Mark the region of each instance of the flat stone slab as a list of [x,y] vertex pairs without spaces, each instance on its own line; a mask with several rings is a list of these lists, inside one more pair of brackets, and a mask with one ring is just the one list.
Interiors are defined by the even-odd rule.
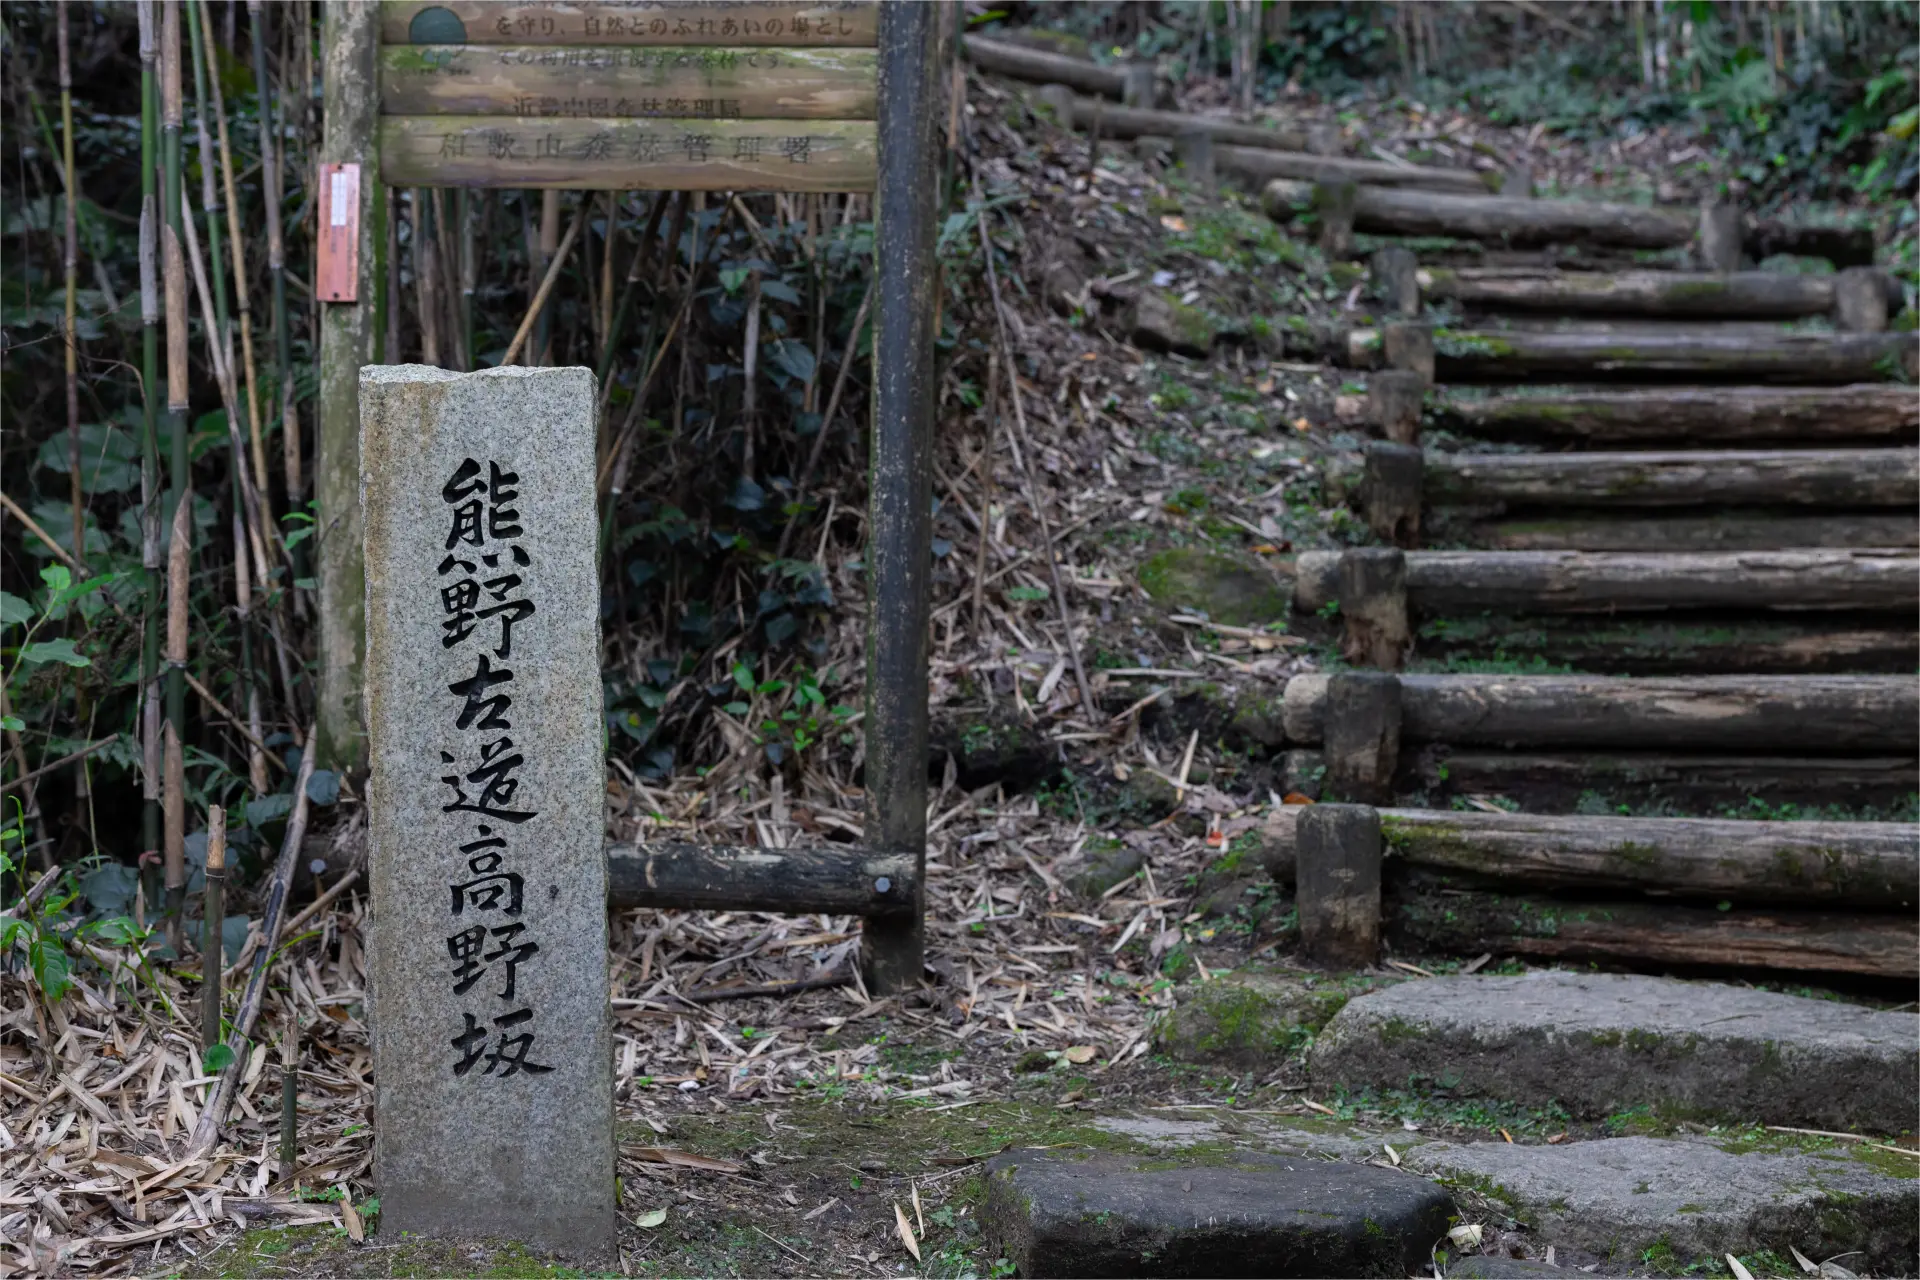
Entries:
[[1641,976],[1542,971],[1515,977],[1459,976],[1409,982],[1352,1000],[1328,1023],[1309,1058],[1315,1081],[1354,1088],[1447,1090],[1458,1096],[1489,1096],[1531,1107],[1557,1102],[1579,1118],[1596,1118],[1645,1105],[1665,1115],[1897,1133],[1916,1126],[1916,1076],[1920,1071],[1920,1014],[1881,1012],[1847,1004],[1720,985]]
[[1180,1165],[1095,1151],[1013,1150],[990,1160],[982,1221],[990,1241],[1026,1276],[1183,1277],[1404,1276],[1423,1265],[1447,1229],[1454,1211],[1450,1195],[1433,1181],[1396,1171],[1324,1161],[1246,1153],[1225,1163]]
[[1683,1262],[1770,1249],[1785,1257],[1790,1245],[1815,1260],[1857,1250],[1866,1255],[1845,1260],[1851,1270],[1908,1275],[1920,1250],[1920,1179],[1890,1175],[1844,1150],[1727,1152],[1709,1140],[1672,1140],[1631,1137],[1548,1146],[1499,1143],[1429,1144],[1407,1152],[1405,1166],[1503,1205],[1544,1245],[1590,1252],[1614,1262],[1638,1263],[1645,1252],[1663,1245]]

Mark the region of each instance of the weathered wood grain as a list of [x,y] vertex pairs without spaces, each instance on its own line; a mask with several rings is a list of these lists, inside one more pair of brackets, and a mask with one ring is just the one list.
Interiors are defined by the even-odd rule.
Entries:
[[[1631,271],[1614,273],[1568,272],[1523,268],[1423,269],[1417,275],[1426,298],[1485,309],[1543,311],[1564,314],[1603,314],[1714,318],[1793,318],[1827,314],[1835,305],[1834,277],[1753,271],[1727,273]],[[1898,297],[1898,285],[1888,276],[1882,285]]]
[[1124,94],[1125,77],[1121,67],[1098,64],[1088,59],[973,34],[963,36],[963,47],[968,59],[982,70],[1034,83],[1064,85],[1084,93],[1120,99]]
[[766,46],[770,45],[872,47],[877,41],[877,5],[859,0],[818,0],[812,3],[780,3],[773,0],[740,0],[717,4],[706,0],[586,0],[582,2],[503,2],[499,0],[384,0],[380,7],[381,39],[388,44],[558,44]]
[[1662,551],[1744,551],[1793,549],[1920,548],[1920,518],[1909,512],[1814,515],[1788,512],[1735,510],[1702,515],[1612,516],[1565,516],[1483,521],[1460,531],[1465,542],[1488,549],[1657,552]]
[[381,179],[391,186],[544,187],[587,189],[864,191],[873,189],[877,167],[876,125],[869,121],[661,120],[590,118],[515,120],[481,116],[387,116],[380,123]]
[[1778,383],[1844,383],[1898,380],[1912,371],[1916,337],[1903,333],[1724,333],[1703,326],[1698,332],[1650,334],[1568,331],[1441,331],[1435,341],[1440,376],[1447,381],[1508,381],[1550,375],[1598,377],[1745,379]]
[[1347,181],[1372,185],[1484,194],[1488,186],[1478,171],[1422,165],[1416,166],[1235,145],[1220,145],[1215,148],[1216,163],[1221,170],[1261,182],[1283,177],[1308,182]]
[[1867,550],[1792,550],[1767,552],[1647,554],[1538,551],[1428,551],[1407,553],[1407,581],[1411,603],[1427,613],[1453,613],[1483,609],[1576,612],[1725,609],[1744,610],[1843,609],[1908,612],[1920,605],[1920,562],[1911,553]]
[[768,911],[797,914],[823,913],[875,916],[908,911],[917,900],[918,858],[905,854],[885,854],[850,848],[777,849],[654,842],[606,847],[609,906],[621,910],[643,907],[709,910]]
[[1914,508],[1920,501],[1920,451],[1909,449],[1846,449],[1842,450],[1711,451],[1491,454],[1433,452],[1425,455],[1423,495],[1428,503],[1492,503],[1648,507],[1746,503],[1794,506]]
[[874,51],[856,49],[554,46],[389,45],[380,50],[381,110],[386,115],[481,115],[532,118],[571,117],[659,117],[679,119],[873,119],[875,112],[876,68]]
[[[1578,243],[1629,248],[1660,249],[1687,245],[1694,235],[1694,220],[1686,215],[1629,205],[1565,200],[1546,200],[1361,186],[1355,199],[1355,230],[1372,233],[1473,239],[1512,246]],[[1289,221],[1311,201],[1311,183],[1278,178],[1263,190],[1263,204],[1271,217]]]
[[1696,443],[1782,440],[1823,441],[1882,439],[1911,440],[1920,433],[1920,395],[1907,386],[1863,383],[1831,387],[1755,387],[1553,391],[1515,390],[1494,395],[1445,395],[1434,409],[1441,422],[1461,432],[1501,439],[1543,437],[1599,444],[1669,441]]

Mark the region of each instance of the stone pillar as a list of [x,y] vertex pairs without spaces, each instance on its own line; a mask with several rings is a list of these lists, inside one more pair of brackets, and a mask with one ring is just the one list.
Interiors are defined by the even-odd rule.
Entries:
[[1321,181],[1314,184],[1311,204],[1318,221],[1318,241],[1322,254],[1331,260],[1344,260],[1351,256],[1354,218],[1358,187],[1353,181]]
[[1311,961],[1335,967],[1364,967],[1375,963],[1379,953],[1382,843],[1378,811],[1363,805],[1317,804],[1303,808],[1296,819],[1296,903],[1304,951]]
[[1401,734],[1401,687],[1397,676],[1382,671],[1334,672],[1328,683],[1324,736],[1327,790],[1338,800],[1382,804],[1391,802]]
[[1731,272],[1740,269],[1743,249],[1743,222],[1738,206],[1712,202],[1701,205],[1696,250],[1702,269],[1718,272]]
[[1396,321],[1383,326],[1381,333],[1382,354],[1389,369],[1412,371],[1420,375],[1427,387],[1433,385],[1436,375],[1436,367],[1433,326],[1415,321]]
[[1210,197],[1217,192],[1217,178],[1213,135],[1205,129],[1189,129],[1181,132],[1175,139],[1175,147],[1186,181]]
[[1154,108],[1156,95],[1156,67],[1152,60],[1135,60],[1122,65],[1122,101],[1126,107]]
[[406,364],[364,368],[359,382],[361,491],[365,521],[370,929],[367,960],[375,1106],[375,1178],[382,1197],[382,1231],[449,1239],[494,1236],[608,1267],[615,1263],[614,1130],[609,992],[595,468],[596,390],[589,369],[507,367],[466,374]]

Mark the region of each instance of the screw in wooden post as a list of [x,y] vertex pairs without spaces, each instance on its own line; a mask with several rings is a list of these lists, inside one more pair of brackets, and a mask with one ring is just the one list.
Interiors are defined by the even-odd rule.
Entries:
[[1324,737],[1326,788],[1335,799],[1385,805],[1392,799],[1394,777],[1398,764],[1402,722],[1401,691],[1399,677],[1386,672],[1354,671],[1334,673],[1328,683]]
[[1697,235],[1696,253],[1702,267],[1708,271],[1729,272],[1739,270],[1742,258],[1743,221],[1737,205],[1723,203],[1706,203],[1701,206]]
[[1342,553],[1339,574],[1340,611],[1345,625],[1343,655],[1352,664],[1384,670],[1399,670],[1411,641],[1406,598],[1406,564],[1404,552],[1396,548],[1356,548]]
[[1430,386],[1435,382],[1436,370],[1433,326],[1413,321],[1396,321],[1383,326],[1381,333],[1382,353],[1389,369],[1415,372],[1423,378],[1425,385]]
[[1834,301],[1833,320],[1836,328],[1844,332],[1884,332],[1888,325],[1888,296],[1886,280],[1882,273],[1871,267],[1850,267],[1840,271],[1834,279]]
[[1331,260],[1347,260],[1351,255],[1355,209],[1358,197],[1358,185],[1350,181],[1326,181],[1313,184],[1312,207],[1318,221],[1318,243],[1323,255]]
[[1389,369],[1375,372],[1368,377],[1366,412],[1369,425],[1384,438],[1399,444],[1418,444],[1427,382],[1422,375],[1412,370]]
[[1370,262],[1370,281],[1374,298],[1378,301],[1383,314],[1416,318],[1421,312],[1421,299],[1416,254],[1403,246],[1388,246],[1375,252]]
[[1424,460],[1419,446],[1372,440],[1366,445],[1361,497],[1369,529],[1378,537],[1404,548],[1416,545],[1419,541]]
[[1379,953],[1382,843],[1379,813],[1368,805],[1318,804],[1303,808],[1296,821],[1296,904],[1304,951],[1313,962],[1342,967],[1362,967],[1375,963]]
[[201,1022],[203,1048],[210,1048],[222,1040],[222,983],[224,960],[223,944],[226,837],[226,817],[223,807],[215,805],[209,808],[203,915],[203,972]]

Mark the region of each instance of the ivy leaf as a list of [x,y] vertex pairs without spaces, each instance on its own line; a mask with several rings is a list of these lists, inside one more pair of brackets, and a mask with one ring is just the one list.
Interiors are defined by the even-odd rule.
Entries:
[[75,667],[87,667],[91,665],[91,660],[75,651],[73,639],[66,637],[38,642],[21,649],[20,658],[29,663],[38,664],[56,662]]
[[203,1069],[209,1073],[222,1071],[235,1061],[235,1056],[231,1048],[224,1043],[216,1043],[205,1050],[202,1056]]
[[8,592],[0,591],[0,627],[30,621],[33,616],[33,609],[29,602]]
[[70,986],[70,961],[59,938],[47,932],[39,932],[29,944],[28,953],[29,963],[42,992],[49,1001],[56,1001],[62,998]]

